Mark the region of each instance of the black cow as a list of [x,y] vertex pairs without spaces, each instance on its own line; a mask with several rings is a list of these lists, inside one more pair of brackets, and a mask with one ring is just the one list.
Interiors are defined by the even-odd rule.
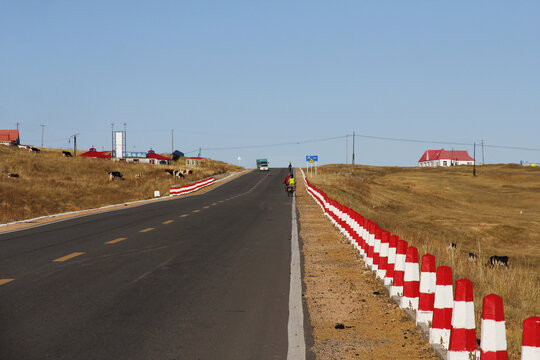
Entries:
[[67,151],[62,151],[62,156],[67,157],[72,157],[72,156],[71,152]]
[[456,250],[457,248],[457,244],[452,242],[448,247],[449,250]]
[[108,173],[111,181],[115,179],[117,179],[126,180],[123,177],[122,173],[117,171],[113,171]]
[[508,267],[508,263],[509,257],[507,256],[501,256],[493,255],[495,256],[491,256],[488,265],[490,265],[491,267],[500,266],[504,266]]
[[32,152],[39,153],[40,151],[40,149],[35,147],[29,147],[29,151]]
[[477,254],[474,252],[469,252],[468,259],[469,262],[476,262],[477,260]]
[[8,172],[7,176],[10,178],[19,178],[19,174],[15,173],[12,173]]

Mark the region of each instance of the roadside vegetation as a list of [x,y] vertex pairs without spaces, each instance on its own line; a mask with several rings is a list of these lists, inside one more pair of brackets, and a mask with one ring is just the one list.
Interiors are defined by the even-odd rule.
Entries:
[[[435,255],[437,264],[452,266],[454,279],[467,278],[474,282],[477,334],[479,338],[482,300],[485,295],[495,293],[503,298],[506,321],[507,337],[511,358],[517,358],[521,348],[522,320],[540,313],[540,168],[511,165],[489,165],[477,167],[477,176],[473,178],[471,166],[444,168],[417,168],[377,167],[345,165],[329,165],[319,167],[318,173],[309,180],[334,199],[376,222],[379,226],[397,235],[419,249],[419,255],[430,253]],[[492,267],[487,265],[491,255],[509,256],[508,267]],[[478,257],[476,262],[469,261],[468,252],[475,252]],[[450,243],[457,243],[457,249],[451,250]]]
[[[200,167],[191,168],[194,174],[186,175],[184,179],[175,178],[165,172],[166,169],[187,169],[183,157],[170,165],[155,165],[128,163],[109,160],[78,157],[63,157],[61,149],[43,149],[38,154],[14,147],[0,146],[0,223],[4,223],[70,211],[94,208],[107,205],[152,198],[156,189],[163,195],[168,194],[170,186],[175,185],[182,186],[212,176],[223,176],[229,173],[243,170],[239,166],[231,165],[222,162],[206,159]],[[122,172],[124,180],[109,180],[108,172],[117,171]],[[8,177],[8,173],[17,173],[19,178]]]

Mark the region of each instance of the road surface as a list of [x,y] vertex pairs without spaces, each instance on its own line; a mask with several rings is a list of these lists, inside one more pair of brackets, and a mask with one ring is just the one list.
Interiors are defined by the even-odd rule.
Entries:
[[66,359],[285,359],[287,354],[287,336],[291,251],[291,200],[282,189],[281,183],[286,174],[286,169],[273,169],[269,172],[252,171],[205,194],[82,217],[16,232],[0,234],[0,360]]

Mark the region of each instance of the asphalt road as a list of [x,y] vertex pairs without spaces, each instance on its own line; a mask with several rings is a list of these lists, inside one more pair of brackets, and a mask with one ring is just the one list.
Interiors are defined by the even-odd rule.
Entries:
[[271,169],[271,172],[250,172],[205,194],[88,216],[16,232],[0,234],[0,360],[69,359],[285,359],[287,352],[287,330],[291,251],[291,201],[282,190],[281,184],[287,169]]

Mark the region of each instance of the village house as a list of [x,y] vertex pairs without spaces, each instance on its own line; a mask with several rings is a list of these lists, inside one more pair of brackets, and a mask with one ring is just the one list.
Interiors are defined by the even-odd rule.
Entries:
[[19,145],[20,143],[19,130],[0,130],[0,144],[7,145]]
[[467,151],[463,150],[445,150],[444,148],[439,150],[426,150],[418,162],[418,167],[433,167],[444,166],[467,165],[474,165],[474,159],[470,157]]
[[199,157],[186,157],[186,166],[194,167],[198,167],[204,159],[205,158]]

